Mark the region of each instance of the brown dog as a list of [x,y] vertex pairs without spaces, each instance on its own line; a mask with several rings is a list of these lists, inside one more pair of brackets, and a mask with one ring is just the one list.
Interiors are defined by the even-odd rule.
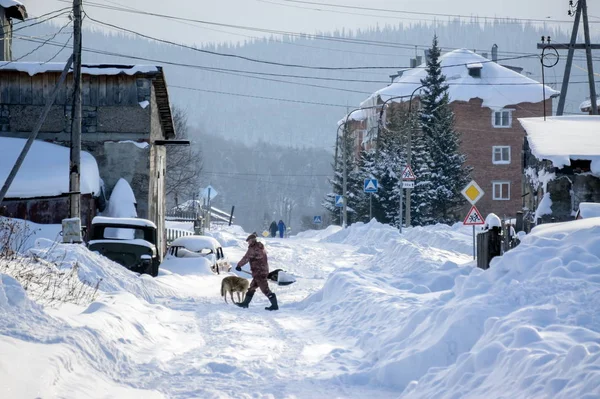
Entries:
[[247,279],[236,276],[230,276],[223,278],[221,286],[221,294],[224,298],[224,299],[227,304],[226,296],[229,292],[232,302],[236,303],[235,302],[233,296],[233,292],[237,292],[238,303],[241,303],[245,298],[246,293],[249,287],[249,282]]

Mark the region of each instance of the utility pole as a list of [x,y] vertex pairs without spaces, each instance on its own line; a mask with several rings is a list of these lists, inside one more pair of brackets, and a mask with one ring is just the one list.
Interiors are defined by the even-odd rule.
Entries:
[[[588,79],[590,90],[590,98],[593,115],[598,115],[596,94],[593,71],[592,56],[591,49],[600,49],[600,44],[590,44],[589,26],[586,0],[578,0],[576,8],[573,27],[570,43],[555,44],[556,49],[568,48],[568,52],[557,110],[557,116],[563,115],[574,53],[575,49],[586,49]],[[577,35],[582,14],[584,26],[585,44],[576,44]],[[544,49],[544,44],[538,44],[537,49]],[[568,15],[572,15],[571,10]]]
[[0,191],[0,204],[5,197],[27,154],[34,142],[58,94],[60,88],[65,81],[73,61],[72,55],[67,62],[60,76],[59,80],[54,88],[36,125],[30,135],[25,145],[15,163]]
[[70,210],[69,214],[70,218],[81,218],[80,201],[80,169],[82,120],[81,85],[82,79],[81,75],[82,53],[82,0],[73,0],[74,33],[73,60],[73,80],[74,84],[72,114],[70,153],[69,185],[70,197]]
[[347,164],[347,160],[348,156],[347,151],[347,119],[343,129],[342,135],[343,169],[343,207],[342,228],[347,228],[347,181],[348,177]]

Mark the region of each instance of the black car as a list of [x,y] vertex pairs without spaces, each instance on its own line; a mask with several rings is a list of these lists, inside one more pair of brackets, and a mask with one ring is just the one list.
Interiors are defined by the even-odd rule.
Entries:
[[114,218],[97,216],[92,221],[91,231],[89,237],[88,247],[91,251],[95,251],[132,271],[142,274],[149,274],[154,277],[158,275],[159,266],[161,261],[161,255],[157,248],[157,226],[149,220],[133,218]]

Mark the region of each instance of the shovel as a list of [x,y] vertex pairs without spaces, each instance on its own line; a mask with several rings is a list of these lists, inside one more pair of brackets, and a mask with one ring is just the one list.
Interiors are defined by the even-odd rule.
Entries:
[[[268,274],[268,279],[272,281],[277,283],[279,286],[284,286],[289,285],[295,282],[296,281],[294,277],[286,273],[281,269],[276,269]],[[241,272],[251,275],[251,273],[246,271],[242,269]],[[280,273],[281,273],[281,277],[283,277],[280,282],[279,276],[280,277]]]

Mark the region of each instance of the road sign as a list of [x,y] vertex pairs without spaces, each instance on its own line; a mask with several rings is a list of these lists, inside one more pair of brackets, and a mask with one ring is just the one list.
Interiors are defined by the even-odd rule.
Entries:
[[416,177],[411,168],[410,165],[407,165],[404,170],[402,174],[402,180],[410,180],[408,181],[416,180]]
[[313,221],[314,224],[321,224],[322,222],[322,217],[320,216],[314,216]]
[[200,191],[200,194],[201,198],[208,198],[210,195],[210,200],[214,199],[218,194],[218,193],[211,185],[208,186]]
[[484,195],[484,192],[473,179],[461,192],[464,197],[473,205]]
[[402,183],[402,187],[405,189],[413,189],[415,185],[415,182],[413,181],[403,181]]
[[477,225],[481,225],[485,224],[485,222],[477,208],[473,205],[470,210],[463,222],[464,225],[469,225],[473,226]]
[[335,206],[338,207],[343,207],[343,196],[341,195],[336,195],[335,198]]
[[378,188],[378,180],[373,178],[368,179],[370,178],[364,180],[364,192],[366,193],[370,193],[377,192]]

